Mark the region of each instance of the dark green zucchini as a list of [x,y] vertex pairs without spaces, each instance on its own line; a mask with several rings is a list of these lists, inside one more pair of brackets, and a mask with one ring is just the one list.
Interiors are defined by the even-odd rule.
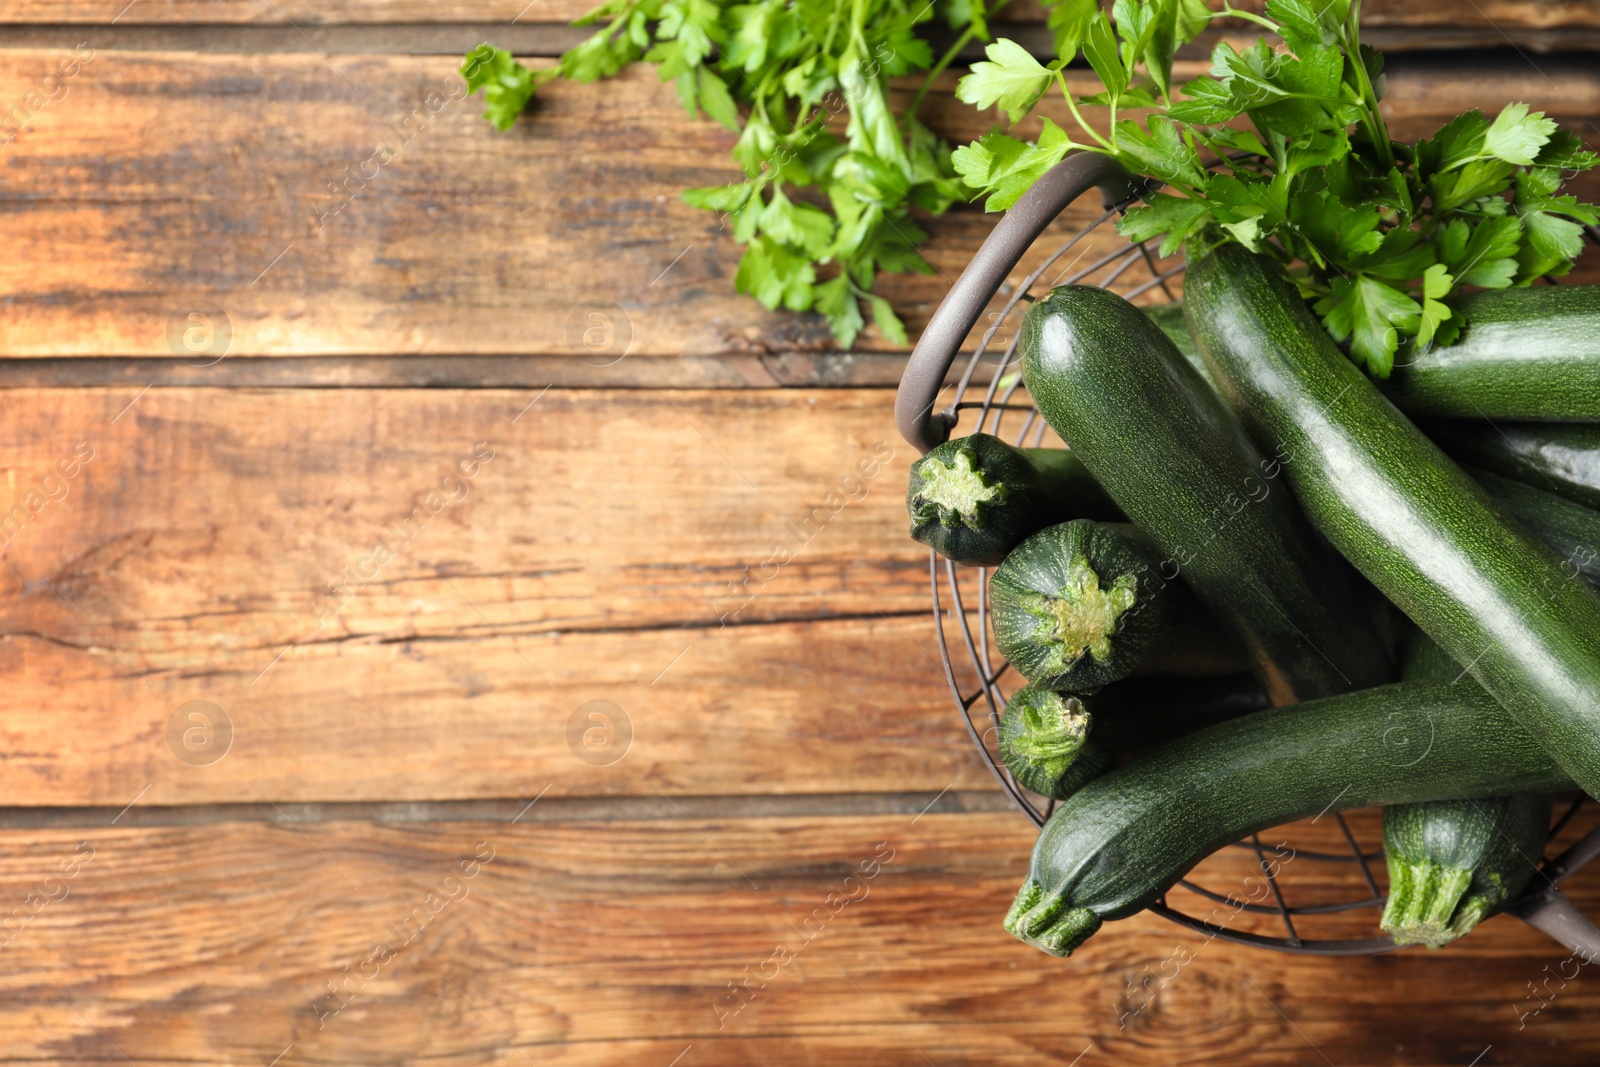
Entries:
[[1214,386],[1210,370],[1206,366],[1188,331],[1181,303],[1169,303],[1145,307],[1141,309],[1161,330],[1183,356],[1196,370],[1207,383]]
[[1285,704],[1385,682],[1392,677],[1387,651],[1375,635],[1345,566],[1318,541],[1279,478],[1279,464],[1260,453],[1219,398],[1150,319],[1120,297],[1098,287],[1059,287],[1026,313],[1020,339],[1025,381],[1043,416],[1082,459],[1098,483],[1165,555],[1165,576],[1181,573],[1192,589],[1238,639],[1274,703]]
[[999,730],[999,750],[1003,762],[1020,784],[1036,793],[1060,800],[1113,767],[1121,756],[1136,749],[1152,746],[1268,706],[1264,692],[1248,675],[1184,681],[1180,687],[1163,678],[1130,679],[1088,695],[1063,694],[1030,686],[1018,690],[1005,705]]
[[999,731],[1000,758],[1019,784],[1037,794],[1063,800],[1091,779],[1110,769],[1116,760],[1114,754],[1089,733],[1094,720],[1084,698],[1027,685],[1013,694],[1005,706]]
[[1384,841],[1388,854],[1389,894],[1379,926],[1399,944],[1421,944],[1436,949],[1470,932],[1484,919],[1516,898],[1537,871],[1549,829],[1552,803],[1549,793],[1523,793],[1473,800],[1443,800],[1387,807],[1384,812]]
[[1561,556],[1566,573],[1575,575],[1581,573],[1592,582],[1600,581],[1600,512],[1518,481],[1468,467],[1466,471],[1484,488],[1495,501]]
[[[1470,932],[1482,920],[1515,898],[1537,870],[1550,826],[1551,799],[1548,794],[1528,793],[1478,799],[1449,798],[1384,808],[1384,836],[1390,888],[1379,926],[1399,944],[1423,944],[1435,949]],[[1430,681],[1473,685],[1459,665],[1423,633],[1415,631],[1403,658],[1403,678],[1408,681]]]
[[1589,507],[1600,508],[1600,425],[1543,423],[1508,423],[1496,424],[1452,420],[1430,423],[1423,428],[1453,459],[1543,489]]
[[996,566],[1021,540],[1045,527],[1074,518],[1115,519],[1123,517],[1073,453],[1064,449],[1018,449],[991,435],[978,433],[944,442],[912,464],[906,503],[912,521],[911,536],[954,562],[978,566]]
[[1468,476],[1389,403],[1329,338],[1279,265],[1236,244],[1223,244],[1189,266],[1184,301],[1191,331],[1224,393],[1260,441],[1280,449],[1288,479],[1302,507],[1319,529],[1372,583],[1459,662],[1527,728],[1583,788],[1600,794],[1600,598],[1585,580],[1574,579],[1555,552],[1501,512]]
[[1581,421],[1600,421],[1600,286],[1549,285],[1481,292],[1463,298],[1456,308],[1466,325],[1457,343],[1401,356],[1383,389],[1393,402],[1409,414],[1461,418]]
[[1018,545],[992,575],[989,584],[991,626],[996,646],[1021,675],[1034,685],[1051,690],[1084,690],[1108,684],[1138,671],[1185,674],[1219,674],[1240,670],[1242,657],[1181,582],[1164,580],[1160,575],[1161,555],[1133,527],[1076,520],[1041,530]]
[[1253,832],[1328,811],[1454,797],[1472,798],[1528,791],[1548,792],[1568,787],[1569,779],[1524,728],[1490,696],[1474,685],[1406,682],[1258,713],[1200,731],[1141,756],[1082,787],[1054,812],[1035,845],[1030,873],[1004,922],[1008,932],[1050,953],[1067,956],[1106,921],[1127,917],[1151,904],[1206,855]]

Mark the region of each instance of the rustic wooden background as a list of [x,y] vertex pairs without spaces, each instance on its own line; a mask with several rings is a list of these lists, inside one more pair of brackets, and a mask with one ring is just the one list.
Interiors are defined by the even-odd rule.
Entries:
[[[0,1061],[41,1064],[909,1064],[1593,1064],[1600,1055],[1600,982],[1540,935],[1503,918],[1447,951],[1349,960],[1286,958],[1201,940],[1148,916],[1112,925],[1073,961],[1052,960],[1006,937],[998,921],[1024,870],[1032,834],[992,787],[952,714],[927,614],[926,557],[905,539],[901,492],[910,455],[890,423],[901,354],[872,335],[840,354],[816,320],[767,314],[732,290],[735,247],[676,191],[730,179],[729,135],[684,113],[646,70],[597,87],[559,86],[510,134],[491,130],[454,75],[461,51],[484,39],[544,58],[575,41],[579,0],[2,0],[0,7],[0,428],[6,503],[31,517],[0,534],[0,649],[8,695],[0,729]],[[1526,99],[1600,145],[1600,7],[1591,0],[1370,0],[1371,37],[1391,51],[1391,122],[1402,137],[1427,131],[1461,107]],[[994,220],[961,210],[932,225],[931,276],[885,283],[915,332]],[[783,541],[796,558],[737,601],[726,594]],[[947,137],[980,133],[984,120],[944,102],[930,112]],[[599,313],[618,340],[597,353],[574,338]],[[796,532],[832,492],[849,499],[811,538]],[[1290,892],[1325,889],[1308,861]],[[1037,12],[1002,32],[1038,40]],[[1579,900],[1600,910],[1593,877],[1577,879]],[[377,142],[399,150],[372,174]],[[320,594],[346,574],[341,605]]]

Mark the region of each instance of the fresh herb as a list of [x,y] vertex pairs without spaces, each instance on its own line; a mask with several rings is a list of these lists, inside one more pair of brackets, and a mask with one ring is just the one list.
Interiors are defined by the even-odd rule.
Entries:
[[[1047,119],[1031,145],[997,130],[956,151],[953,162],[965,182],[985,196],[988,210],[1007,209],[1048,169],[1073,151],[1102,152],[1169,187],[1126,213],[1118,229],[1135,242],[1161,237],[1163,255],[1188,242],[1232,240],[1284,262],[1327,329],[1374,377],[1388,377],[1399,345],[1449,344],[1463,324],[1450,299],[1465,287],[1501,288],[1565,274],[1582,248],[1582,224],[1600,222],[1600,209],[1559,194],[1563,172],[1582,171],[1600,162],[1576,137],[1522,103],[1508,105],[1494,120],[1470,110],[1415,146],[1391,140],[1379,107],[1384,85],[1381,55],[1359,42],[1359,0],[1268,0],[1264,16],[1226,6],[1212,11],[1203,0],[1116,0],[1111,17],[1070,3],[1053,9],[1061,48],[1056,62],[1042,64],[1010,40],[996,40],[958,86],[959,99],[982,108],[998,107],[1015,123],[1053,86],[1061,90],[1083,143]],[[1249,19],[1272,34],[1240,52],[1223,42],[1213,51],[1211,73],[1177,87],[1170,84],[1173,56],[1215,17]],[[1080,98],[1070,92],[1061,69],[1080,52],[1102,83],[1103,92]],[[1143,123],[1122,114],[1132,108],[1150,110]]]
[[[927,236],[911,215],[913,205],[936,216],[967,194],[952,168],[950,150],[915,116],[928,87],[970,40],[988,40],[984,0],[756,0],[609,0],[578,23],[606,22],[604,27],[545,70],[530,70],[486,43],[469,54],[461,70],[471,91],[484,89],[487,119],[508,129],[539,87],[559,77],[587,83],[616,74],[637,59],[656,64],[662,80],[671,80],[690,115],[703,113],[739,135],[732,151],[745,179],[683,192],[685,202],[718,214],[745,250],[736,273],[736,287],[768,307],[818,311],[827,318],[840,345],[849,347],[864,326],[863,304],[886,339],[905,345],[906,330],[886,299],[872,292],[878,272],[932,271],[915,246]],[[902,114],[890,107],[888,78],[926,70],[922,88]],[[938,59],[919,31],[937,14],[960,33],[954,45]],[[841,137],[834,118],[849,111]]]

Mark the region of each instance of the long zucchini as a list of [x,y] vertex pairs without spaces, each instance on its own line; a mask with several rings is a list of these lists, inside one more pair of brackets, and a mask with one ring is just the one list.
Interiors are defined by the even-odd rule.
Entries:
[[954,562],[978,566],[996,566],[1021,540],[1045,527],[1074,518],[1117,519],[1122,515],[1072,452],[1058,448],[1018,449],[991,435],[978,433],[944,442],[912,464],[906,505],[912,521],[911,536]]
[[1204,856],[1250,833],[1326,811],[1462,796],[1467,798],[1569,788],[1569,779],[1536,742],[1493,698],[1474,685],[1406,682],[1267,711],[1203,730],[1142,756],[1084,786],[1056,809],[1035,845],[1030,873],[1005,919],[1006,930],[1049,953],[1066,956],[1107,921],[1130,916],[1156,900]]
[[1383,391],[1409,414],[1465,418],[1600,421],[1600,286],[1553,285],[1488,291],[1465,297],[1457,309],[1467,323],[1458,343],[1428,349],[1398,363]]
[[1561,556],[1566,574],[1573,575],[1582,574],[1592,582],[1600,582],[1600,512],[1518,481],[1470,468],[1465,468],[1496,502]]
[[[1481,921],[1517,896],[1536,872],[1548,833],[1552,804],[1548,793],[1524,793],[1479,799],[1451,798],[1385,807],[1383,820],[1390,892],[1379,926],[1399,944],[1422,944],[1435,949],[1470,932]],[[1470,685],[1459,666],[1430,639],[1417,631],[1404,659],[1403,676],[1407,681],[1440,681]]]
[[1215,393],[1147,316],[1113,293],[1094,287],[1066,286],[1033,305],[1025,317],[1020,341],[1025,382],[1045,419],[1081,457],[1095,479],[1166,556],[1167,575],[1181,573],[1202,601],[1237,635],[1273,702],[1282,705],[1377,684],[1392,678],[1388,656],[1365,613],[1344,565],[1317,540],[1278,477],[1280,464],[1261,455]]
[[1161,557],[1134,527],[1076,520],[1041,530],[1016,547],[990,578],[991,627],[997,648],[1031,684],[1050,690],[1081,690],[1106,685],[1138,671],[1186,674],[1221,674],[1240,670],[1241,657],[1182,582],[1164,580],[1160,574]]
[[1199,259],[1187,271],[1185,308],[1191,331],[1230,403],[1260,440],[1281,449],[1289,482],[1310,519],[1367,578],[1516,716],[1581,787],[1600,795],[1600,598],[1587,582],[1572,577],[1554,552],[1500,512],[1474,482],[1386,400],[1325,333],[1280,266],[1235,244],[1224,244]]
[[1150,747],[1269,706],[1263,692],[1249,675],[1185,680],[1179,686],[1162,678],[1129,679],[1089,695],[1070,695],[1028,686],[1016,691],[1006,704],[999,729],[999,752],[1005,765],[1020,784],[1038,794],[1060,800],[1113,767],[1121,756],[1136,749]]
[[1451,420],[1428,424],[1424,429],[1453,459],[1554,493],[1589,507],[1600,508],[1600,425],[1536,423],[1489,423]]

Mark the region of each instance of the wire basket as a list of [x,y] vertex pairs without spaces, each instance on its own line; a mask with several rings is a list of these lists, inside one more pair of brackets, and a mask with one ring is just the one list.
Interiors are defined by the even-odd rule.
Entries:
[[[1019,304],[1037,299],[1031,290],[1075,248],[1078,252],[1040,291],[1066,284],[1097,284],[1133,300],[1177,301],[1182,257],[1160,257],[1145,245],[1088,239],[1133,203],[1161,186],[1129,174],[1109,157],[1082,152],[1049,170],[1000,221],[933,314],[905,370],[896,400],[896,420],[903,437],[923,454],[948,438],[965,413],[976,413],[972,429],[1009,439],[1018,447],[1040,447],[1049,429],[1030,399],[1015,363],[1020,329],[1002,333]],[[1314,892],[1284,892],[1283,846],[1263,844],[1262,834],[1219,851],[1174,887],[1199,906],[1211,901],[1229,909],[1223,923],[1184,912],[1172,890],[1149,909],[1158,915],[1212,938],[1295,954],[1355,956],[1400,948],[1387,936],[1325,936],[1349,932],[1353,916],[1365,913],[1364,929],[1374,929],[1386,898],[1372,870],[1383,858],[1377,812],[1332,813],[1332,822],[1317,829],[1321,816],[1295,832],[1333,843],[1322,848],[1292,848]],[[945,674],[967,732],[989,769],[1020,810],[1038,827],[1049,817],[1054,805],[1023,790],[995,754],[1010,666],[992,645],[986,568],[966,568],[929,553],[933,612]],[[1569,900],[1558,885],[1600,853],[1600,826],[1544,862],[1525,893],[1507,910],[1588,959],[1600,957],[1600,932]],[[1098,188],[1102,210],[1011,289],[1004,283],[1024,254],[1063,209]],[[944,403],[938,406],[960,346],[999,292],[1006,295]],[[1200,874],[1254,871],[1260,899],[1242,900],[1202,884]],[[1550,842],[1557,843],[1587,798],[1575,797],[1551,829]],[[1356,829],[1380,842],[1374,849],[1363,848]],[[1300,904],[1301,896],[1336,898]],[[997,355],[989,351],[998,336],[1004,346]]]

